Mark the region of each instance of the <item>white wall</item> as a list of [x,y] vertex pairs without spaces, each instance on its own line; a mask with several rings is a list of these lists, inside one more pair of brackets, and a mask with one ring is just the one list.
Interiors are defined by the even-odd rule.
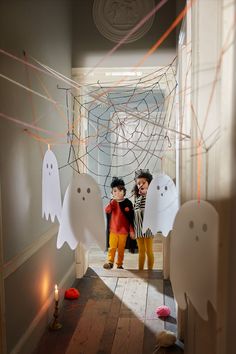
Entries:
[[[41,176],[42,158],[47,148],[46,143],[40,143],[25,133],[23,127],[0,117],[0,166],[1,206],[1,288],[2,292],[1,297],[1,343],[3,352],[30,352],[32,344],[36,344],[41,332],[34,329],[40,324],[43,331],[50,316],[49,308],[52,302],[51,296],[56,282],[65,286],[71,285],[74,279],[74,253],[65,245],[59,252],[56,248],[57,227],[41,218]],[[64,0],[2,0],[0,4],[0,47],[13,55],[23,58],[23,49],[31,62],[30,55],[61,72],[67,76],[71,76],[71,40],[70,1]],[[45,129],[66,133],[66,123],[52,104],[32,94],[0,77],[0,112],[33,125],[34,119],[39,119],[38,125]],[[25,65],[0,53],[1,73],[43,94],[47,95],[39,80],[44,84],[52,98],[65,105],[65,97],[62,91],[57,89],[57,84],[64,86],[61,82],[31,69],[27,69]],[[58,159],[59,166],[67,162],[68,148],[65,144],[52,147]],[[68,168],[60,171],[61,184],[63,195],[69,182],[71,170]]]
[[186,353],[207,354],[227,354],[232,352],[234,346],[229,342],[229,322],[232,326],[232,314],[233,299],[231,295],[231,288],[235,289],[235,283],[233,273],[233,256],[235,260],[235,248],[232,248],[234,235],[231,219],[235,219],[233,208],[233,191],[232,186],[235,179],[233,160],[235,141],[234,131],[235,127],[234,119],[235,115],[233,108],[234,101],[235,59],[234,51],[235,3],[229,0],[198,0],[194,5],[192,10],[187,17],[187,35],[185,43],[181,48],[182,58],[180,65],[182,69],[181,88],[182,92],[181,99],[181,110],[184,123],[183,127],[184,131],[191,134],[192,138],[190,143],[181,144],[184,149],[188,144],[189,150],[182,150],[181,155],[182,201],[197,199],[198,182],[197,153],[197,144],[203,136],[207,150],[207,154],[202,148],[201,163],[201,171],[200,188],[201,198],[207,200],[214,205],[220,215],[219,255],[218,266],[218,295],[217,314],[210,307],[209,322],[202,321],[190,304],[187,312],[186,335]]

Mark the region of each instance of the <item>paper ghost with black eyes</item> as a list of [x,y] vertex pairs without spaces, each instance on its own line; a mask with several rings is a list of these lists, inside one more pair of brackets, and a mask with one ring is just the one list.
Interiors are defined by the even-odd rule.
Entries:
[[168,175],[162,174],[154,178],[151,182],[147,192],[145,209],[143,223],[143,233],[149,228],[155,235],[158,231],[162,232],[163,236],[167,236],[173,225],[174,219],[178,210],[178,196],[177,192],[176,187],[173,181]]
[[195,309],[204,320],[208,320],[207,305],[208,300],[216,310],[217,278],[218,248],[218,235],[219,219],[218,214],[211,204],[202,200],[200,201],[195,200],[187,202],[181,207],[176,216],[171,236],[171,252],[170,273],[171,281],[175,297],[178,304],[181,309],[187,308],[186,296],[191,302]]
[[89,174],[78,174],[73,177],[66,191],[63,203],[61,223],[60,224],[57,241],[57,248],[59,248],[66,242],[68,243],[71,249],[75,249],[78,243],[80,241],[87,250],[96,243],[102,250],[105,250],[105,233],[106,235],[105,226],[105,220],[103,210],[103,204],[99,187],[94,179]]
[[44,157],[43,161],[42,178],[42,217],[44,217],[48,220],[50,216],[52,222],[54,222],[56,216],[59,222],[60,222],[62,206],[61,200],[61,196],[60,181],[59,176],[58,165],[56,157],[51,150],[47,150]]

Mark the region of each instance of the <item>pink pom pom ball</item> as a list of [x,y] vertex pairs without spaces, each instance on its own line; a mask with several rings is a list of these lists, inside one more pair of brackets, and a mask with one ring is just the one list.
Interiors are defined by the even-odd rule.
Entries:
[[169,307],[165,305],[160,305],[162,306],[157,307],[156,312],[157,316],[160,317],[166,317],[170,315],[170,311],[171,312]]

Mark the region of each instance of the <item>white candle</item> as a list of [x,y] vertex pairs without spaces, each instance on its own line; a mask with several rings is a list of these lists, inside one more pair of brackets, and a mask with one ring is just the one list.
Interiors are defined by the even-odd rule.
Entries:
[[56,283],[54,293],[54,297],[55,301],[58,301],[59,300],[59,296],[58,287]]

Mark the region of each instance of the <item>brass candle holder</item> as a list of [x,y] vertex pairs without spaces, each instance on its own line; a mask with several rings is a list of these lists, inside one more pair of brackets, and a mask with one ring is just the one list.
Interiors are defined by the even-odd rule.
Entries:
[[59,301],[57,300],[55,300],[55,307],[53,316],[54,318],[52,322],[49,327],[51,331],[52,330],[58,330],[62,328],[62,324],[59,323],[58,318],[58,305]]

